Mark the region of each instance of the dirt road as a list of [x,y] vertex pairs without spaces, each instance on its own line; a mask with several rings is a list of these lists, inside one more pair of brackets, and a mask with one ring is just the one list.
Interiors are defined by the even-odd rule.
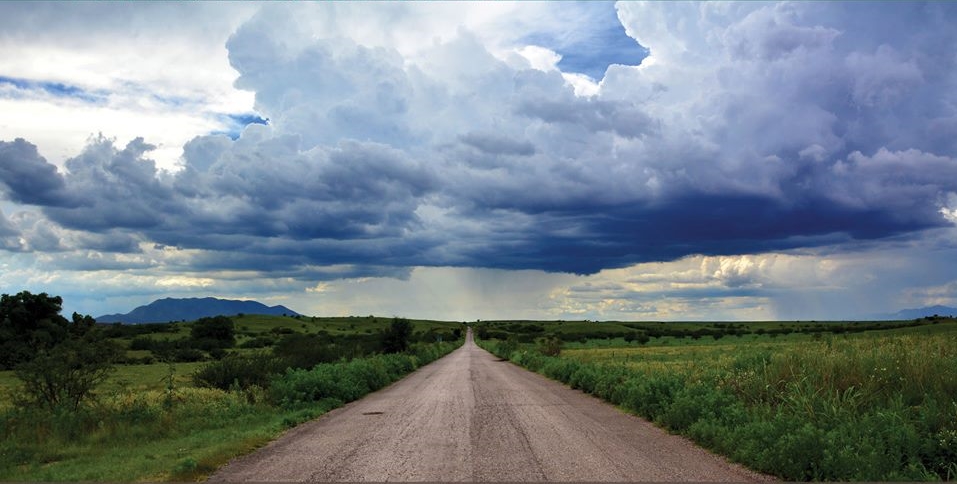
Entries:
[[294,429],[254,454],[235,460],[211,477],[212,481],[738,481],[752,481],[766,478],[726,462],[680,437],[672,436],[644,421],[621,412],[611,405],[498,359],[475,345],[469,336],[464,346],[446,357],[423,368],[397,383]]

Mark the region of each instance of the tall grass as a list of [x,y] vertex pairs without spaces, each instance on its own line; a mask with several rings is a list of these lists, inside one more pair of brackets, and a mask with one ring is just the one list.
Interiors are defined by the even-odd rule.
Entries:
[[[693,346],[682,350],[671,348],[594,349],[565,351],[560,357],[545,357],[532,350],[511,351],[507,356],[515,362],[607,400],[758,470],[789,480],[951,480],[957,478],[957,350],[952,333],[924,336],[864,337],[761,346],[735,345],[709,346],[699,354]],[[494,343],[482,342],[494,352],[502,349]]]

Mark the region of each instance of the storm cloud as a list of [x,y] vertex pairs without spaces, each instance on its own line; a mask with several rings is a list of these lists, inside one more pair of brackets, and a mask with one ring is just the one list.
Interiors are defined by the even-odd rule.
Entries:
[[[136,253],[149,243],[193,251],[194,268],[272,271],[304,279],[340,277],[315,267],[345,265],[349,276],[385,275],[402,277],[413,266],[457,266],[589,274],[645,262],[676,260],[689,255],[739,255],[885,239],[951,225],[957,188],[957,56],[957,6],[947,3],[623,3],[616,8],[622,29],[649,55],[637,66],[611,65],[594,96],[583,96],[556,70],[540,71],[463,28],[410,54],[370,36],[310,28],[301,18],[311,16],[328,26],[331,15],[359,12],[312,5],[267,4],[224,43],[239,88],[255,93],[255,120],[235,136],[204,134],[185,144],[179,170],[162,170],[151,157],[150,132],[122,146],[107,137],[94,137],[84,151],[58,167],[46,161],[29,140],[0,141],[0,190],[9,202],[38,208],[47,224],[86,235],[32,246],[33,251],[65,250],[64,243],[105,252]],[[9,251],[13,235],[27,228],[0,218],[0,235]]]

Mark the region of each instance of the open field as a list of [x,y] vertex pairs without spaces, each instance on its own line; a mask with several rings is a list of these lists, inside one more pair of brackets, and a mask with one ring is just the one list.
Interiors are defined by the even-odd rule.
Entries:
[[[268,442],[287,429],[384,386],[461,345],[453,336],[453,329],[461,330],[461,323],[412,322],[408,350],[385,355],[379,345],[393,318],[291,318],[247,315],[235,318],[236,338],[230,347],[206,349],[190,336],[193,323],[102,327],[123,350],[120,364],[96,390],[95,397],[75,410],[66,408],[51,409],[15,404],[20,384],[13,371],[0,371],[0,481],[180,481],[201,479],[234,456],[245,454]],[[241,343],[260,337],[256,348],[243,348]],[[129,349],[138,342],[151,342],[151,349]],[[200,361],[174,361],[183,354]],[[290,345],[303,340],[307,345]]]
[[[635,323],[609,322],[483,322],[471,324],[484,346],[527,367],[609,401],[759,471],[790,480],[903,480],[954,479],[957,469],[957,320],[927,318],[916,321],[885,322]],[[410,350],[402,355],[380,355],[379,344],[392,318],[299,318],[244,315],[235,318],[235,343],[225,351],[201,350],[191,338],[192,323],[135,327],[106,327],[124,350],[126,364],[121,364],[97,390],[97,399],[75,412],[17,408],[12,398],[18,383],[12,372],[0,372],[0,480],[86,480],[105,481],[201,479],[230,458],[262,446],[284,430],[380,387],[456,348],[455,335],[462,336],[461,322],[411,321]],[[542,356],[544,340],[562,343],[560,356]],[[173,361],[183,353],[201,361]]]
[[544,357],[534,345],[517,343],[515,334],[505,341],[487,339],[484,345],[520,364],[619,405],[752,468],[790,480],[917,480],[957,478],[957,345],[957,321],[942,319],[911,327],[886,326],[859,332],[766,334],[775,327],[765,325],[763,334],[752,333],[738,337],[661,337],[642,344],[618,338],[567,343],[558,357]]
[[[98,390],[100,394],[107,395],[116,393],[159,391],[167,389],[169,377],[172,375],[175,387],[182,387],[191,385],[193,373],[206,363],[200,362],[190,362],[188,363],[158,363],[146,365],[141,364],[127,365],[117,365],[115,370]],[[12,405],[11,393],[19,384],[12,371],[0,371],[0,409],[8,408]]]

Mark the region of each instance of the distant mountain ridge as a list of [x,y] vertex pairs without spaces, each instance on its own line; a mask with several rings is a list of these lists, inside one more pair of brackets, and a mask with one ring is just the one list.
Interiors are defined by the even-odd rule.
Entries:
[[957,315],[957,308],[939,305],[929,307],[909,309],[905,309],[892,314],[886,314],[880,315],[878,319],[897,320],[912,320],[934,315],[943,316],[950,316]]
[[166,298],[157,300],[147,305],[138,307],[126,314],[111,314],[100,316],[95,318],[98,323],[159,323],[184,320],[189,321],[204,317],[208,317],[220,315],[230,316],[242,313],[247,314],[282,315],[296,316],[300,314],[281,305],[271,307],[255,301],[243,300],[230,300],[207,297],[205,298]]

